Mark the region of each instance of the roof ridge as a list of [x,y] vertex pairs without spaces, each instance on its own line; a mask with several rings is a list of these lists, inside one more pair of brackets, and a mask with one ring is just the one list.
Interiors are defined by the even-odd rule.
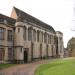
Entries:
[[14,8],[15,10],[18,17],[19,17],[20,14],[24,20],[25,19],[30,22],[34,23],[45,28],[54,32],[55,32],[55,31],[52,26],[36,18],[25,12],[15,7]]
[[29,14],[18,8],[17,9],[14,5],[13,9],[14,8],[22,12],[35,19],[36,19],[41,22],[45,24],[47,24],[47,25],[52,27],[52,26],[40,20]]

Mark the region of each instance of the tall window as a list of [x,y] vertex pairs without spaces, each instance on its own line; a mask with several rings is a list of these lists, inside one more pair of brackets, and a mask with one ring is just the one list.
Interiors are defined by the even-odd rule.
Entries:
[[0,23],[3,23],[3,19],[1,17],[0,19]]
[[0,48],[0,60],[4,60],[4,55],[5,53],[4,48]]
[[33,33],[33,40],[36,41],[36,30],[34,28]]
[[24,30],[23,35],[24,40],[26,40],[26,27],[24,27],[23,32]]
[[51,35],[49,36],[50,40],[50,45],[51,43]]
[[8,30],[8,41],[12,41],[13,39],[13,35],[12,30]]
[[42,43],[43,41],[43,31],[42,33]]
[[51,35],[51,44],[53,44],[53,35]]
[[32,39],[32,31],[31,27],[29,28],[28,29],[28,40],[31,41]]
[[47,33],[45,31],[44,36],[44,43],[48,42],[47,41]]
[[0,28],[0,40],[4,40],[4,35],[5,29],[4,28]]
[[48,58],[48,45],[46,45],[46,55]]
[[33,56],[34,44],[32,42],[31,47],[31,60],[33,60]]
[[57,44],[57,38],[58,37],[54,36],[54,44]]
[[42,44],[40,44],[40,58],[42,58]]
[[13,59],[13,49],[12,48],[8,48],[8,59],[11,60]]
[[20,28],[18,28],[18,34],[20,32]]
[[37,40],[39,43],[39,31],[37,31]]
[[53,49],[53,45],[51,46],[52,56],[55,54],[52,53],[54,53]]
[[49,33],[48,36],[48,45],[50,42]]
[[59,37],[60,45],[60,53],[62,53],[62,37]]

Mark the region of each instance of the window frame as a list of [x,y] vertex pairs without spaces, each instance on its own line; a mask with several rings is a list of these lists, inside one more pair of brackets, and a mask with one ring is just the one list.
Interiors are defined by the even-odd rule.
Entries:
[[0,27],[0,40],[4,40],[5,39],[4,35],[5,37],[5,28]]
[[[12,30],[8,30],[7,40],[9,41],[13,41],[13,31]],[[10,32],[9,33],[9,31],[10,31]]]

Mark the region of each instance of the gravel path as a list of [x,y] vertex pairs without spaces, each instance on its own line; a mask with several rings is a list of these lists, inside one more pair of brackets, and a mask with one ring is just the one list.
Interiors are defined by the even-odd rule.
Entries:
[[41,60],[36,62],[24,64],[17,65],[6,69],[4,69],[0,71],[0,75],[34,75],[34,73],[37,67],[38,67],[42,64],[44,64],[49,63],[52,59],[48,60]]

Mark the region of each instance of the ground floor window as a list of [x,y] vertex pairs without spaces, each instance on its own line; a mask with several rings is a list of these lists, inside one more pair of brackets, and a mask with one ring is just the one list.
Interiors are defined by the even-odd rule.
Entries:
[[31,47],[31,60],[33,60],[33,54],[34,44],[32,42]]
[[0,60],[4,60],[4,57],[5,53],[4,48],[0,48]]
[[53,49],[53,44],[51,47],[52,52],[52,56],[53,56],[53,52],[54,54]]
[[48,58],[48,45],[46,45],[46,55]]
[[13,48],[8,48],[8,60],[12,60],[13,58]]
[[40,58],[42,58],[42,44],[40,44]]

